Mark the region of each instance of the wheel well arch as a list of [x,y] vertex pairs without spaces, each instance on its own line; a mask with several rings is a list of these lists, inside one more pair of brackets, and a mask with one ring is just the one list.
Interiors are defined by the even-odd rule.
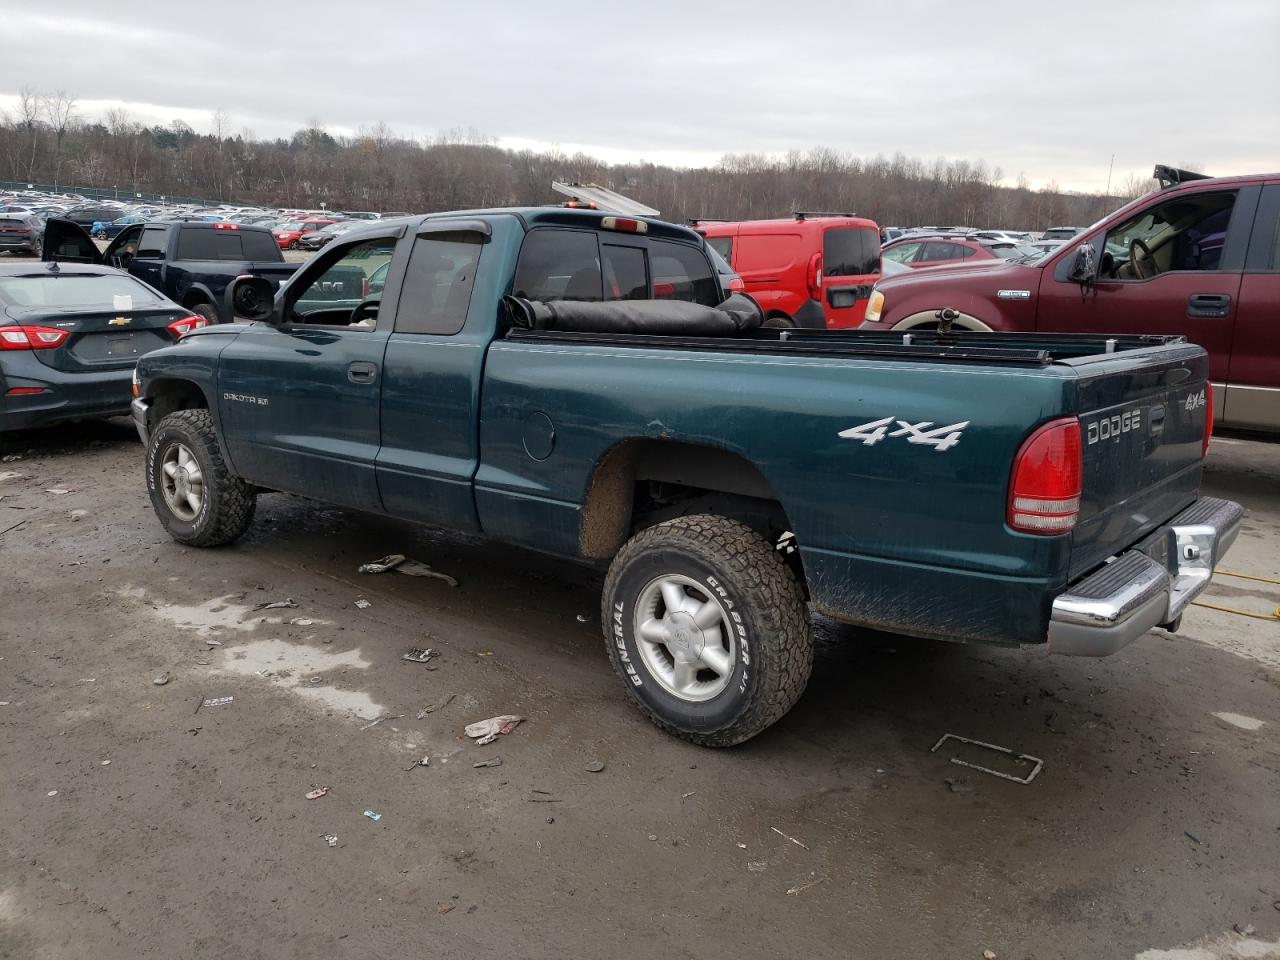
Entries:
[[[937,310],[927,310],[914,313],[895,323],[891,329],[895,331],[907,331],[915,329],[936,327],[938,323]],[[993,332],[994,328],[983,321],[963,311],[959,311],[959,316],[953,322],[953,328],[968,330],[978,332]]]
[[148,394],[152,402],[149,412],[149,418],[154,425],[170,414],[185,409],[210,409],[210,404],[202,388],[192,381],[178,378],[157,378],[148,384]]
[[695,513],[712,513],[741,520],[772,540],[793,529],[775,491],[756,465],[741,453],[711,445],[653,438],[629,438],[614,445],[598,461],[587,484],[581,515],[580,550],[585,559],[610,560],[635,531],[673,517]]
[[181,305],[188,308],[197,304],[206,303],[217,308],[216,299],[210,290],[200,285],[193,285],[184,293]]

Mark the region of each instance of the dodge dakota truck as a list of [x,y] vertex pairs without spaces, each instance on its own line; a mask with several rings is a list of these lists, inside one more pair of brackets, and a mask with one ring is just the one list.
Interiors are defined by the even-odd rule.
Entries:
[[[782,717],[800,697],[814,663],[810,608],[839,620],[927,638],[1035,647],[1062,654],[1105,656],[1156,627],[1173,628],[1237,534],[1241,508],[1197,493],[1212,412],[1205,351],[1177,337],[779,330],[766,328],[756,302],[722,290],[702,238],[686,227],[583,210],[534,208],[441,213],[375,224],[336,239],[275,294],[263,280],[244,280],[233,290],[234,310],[252,322],[209,326],[139,360],[132,413],[145,445],[146,483],[155,513],[172,538],[207,548],[233,541],[249,527],[261,491],[280,491],[465,532],[609,568],[600,604],[604,640],[613,664],[635,702],[663,729],[709,747],[742,743]],[[384,282],[353,306],[308,299],[332,271],[383,271]]]

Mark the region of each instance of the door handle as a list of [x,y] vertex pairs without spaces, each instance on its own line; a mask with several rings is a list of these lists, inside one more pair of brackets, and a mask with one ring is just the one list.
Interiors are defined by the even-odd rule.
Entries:
[[1192,318],[1225,318],[1229,314],[1231,302],[1231,296],[1223,294],[1192,294],[1188,300],[1187,317]]
[[348,366],[348,378],[350,382],[358,384],[367,384],[372,383],[376,380],[378,367],[373,363],[369,362],[354,362]]

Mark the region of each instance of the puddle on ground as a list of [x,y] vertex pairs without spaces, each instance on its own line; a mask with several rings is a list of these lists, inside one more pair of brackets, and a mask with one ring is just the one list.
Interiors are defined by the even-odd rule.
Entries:
[[[357,719],[374,720],[386,711],[365,692],[335,688],[325,673],[345,668],[366,669],[370,664],[357,649],[343,652],[329,652],[279,639],[266,639],[245,643],[222,651],[221,670],[268,681],[333,709],[351,714]],[[322,677],[322,683],[311,684],[311,677]]]
[[1258,730],[1265,722],[1251,717],[1229,712],[1213,712],[1213,716],[1231,725],[1245,730],[1252,731]]
[[1280,940],[1268,942],[1233,933],[1228,933],[1202,942],[1194,946],[1170,949],[1149,949],[1135,955],[1135,960],[1276,960],[1280,955]]
[[[356,650],[337,653],[319,650],[311,646],[273,638],[215,648],[220,655],[219,669],[271,682],[321,705],[363,720],[372,720],[384,714],[384,708],[364,692],[335,688],[325,673],[346,668],[365,669],[371,664]],[[235,602],[234,595],[213,598],[198,605],[162,604],[148,597],[147,591],[138,586],[119,590],[119,596],[148,602],[147,608],[155,615],[203,640],[220,631],[247,633],[262,627],[277,629],[290,626],[289,620],[300,619],[308,622],[297,626],[325,625],[330,621],[317,618],[296,616],[302,611],[296,608],[273,611],[254,610],[252,606]],[[310,678],[320,676],[323,682],[312,684]]]

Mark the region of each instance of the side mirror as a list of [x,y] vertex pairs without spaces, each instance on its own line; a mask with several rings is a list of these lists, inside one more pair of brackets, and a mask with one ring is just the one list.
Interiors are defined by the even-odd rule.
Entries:
[[1068,276],[1068,280],[1085,286],[1093,284],[1097,277],[1097,266],[1093,246],[1087,243],[1078,247]]
[[274,293],[269,282],[260,276],[238,276],[228,289],[227,295],[233,317],[239,317],[252,321],[275,322]]

